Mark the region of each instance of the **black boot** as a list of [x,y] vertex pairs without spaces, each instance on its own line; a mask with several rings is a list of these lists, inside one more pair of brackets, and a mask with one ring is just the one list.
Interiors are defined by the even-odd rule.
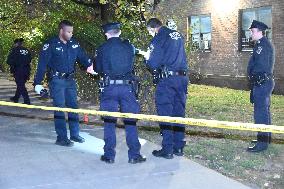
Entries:
[[140,154],[137,158],[133,158],[129,159],[128,163],[132,164],[141,163],[146,161],[146,157],[141,155]]
[[75,144],[73,142],[68,139],[57,139],[55,143],[57,145],[69,147],[71,147]]
[[86,142],[84,141],[86,140],[82,137],[78,135],[79,136],[71,136],[70,139],[71,140],[75,142],[82,143]]
[[10,100],[11,101],[15,103],[18,103],[18,99],[14,98],[16,97],[11,97]]
[[174,149],[173,151],[174,155],[179,156],[183,156],[184,155],[183,148],[179,148],[181,149]]
[[100,159],[100,160],[106,162],[104,163],[113,164],[114,162],[114,160],[106,157],[103,155],[102,155]]
[[161,157],[167,159],[173,159],[173,153],[168,153],[164,152],[161,148],[161,150],[154,150],[152,153],[153,155],[157,157]]
[[268,143],[264,142],[258,142],[256,143],[252,146],[248,147],[247,151],[250,152],[258,152],[265,151],[268,147]]

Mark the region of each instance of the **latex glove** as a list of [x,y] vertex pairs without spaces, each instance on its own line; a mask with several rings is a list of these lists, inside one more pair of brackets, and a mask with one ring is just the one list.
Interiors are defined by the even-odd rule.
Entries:
[[41,92],[44,88],[42,85],[36,85],[35,87],[35,91],[39,96]]
[[97,75],[98,74],[94,71],[93,67],[93,64],[87,68],[87,73],[89,73],[93,75]]
[[146,51],[139,50],[139,54],[143,55],[146,60],[149,60],[150,56],[150,50]]

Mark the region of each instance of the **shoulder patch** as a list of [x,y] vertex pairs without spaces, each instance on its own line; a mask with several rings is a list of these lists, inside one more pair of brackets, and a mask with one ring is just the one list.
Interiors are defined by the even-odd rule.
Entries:
[[45,51],[49,48],[49,44],[44,44],[43,49],[41,50]]
[[177,40],[181,38],[181,36],[179,32],[173,32],[169,34],[172,39]]
[[22,49],[20,50],[20,54],[26,56],[28,54],[28,50]]
[[263,49],[260,45],[256,51],[256,53],[260,55]]

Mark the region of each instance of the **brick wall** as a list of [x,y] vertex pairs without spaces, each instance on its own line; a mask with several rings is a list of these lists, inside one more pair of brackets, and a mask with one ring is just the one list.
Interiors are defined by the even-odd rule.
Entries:
[[[275,47],[276,58],[275,67],[276,83],[275,92],[278,93],[284,94],[284,0],[232,0],[227,8],[222,10],[222,2],[218,0],[165,0],[158,8],[156,14],[164,20],[167,18],[172,17],[178,20],[178,28],[186,37],[187,33],[187,20],[188,16],[207,14],[211,14],[212,32],[212,48],[211,52],[200,52],[190,56],[191,60],[195,60],[196,64],[195,70],[200,71],[202,75],[209,75],[200,82],[203,83],[238,88],[246,88],[246,68],[251,52],[243,52],[239,51],[240,10],[244,9],[268,6],[272,6],[272,21],[273,43]],[[226,82],[222,82],[222,78],[226,79]]]

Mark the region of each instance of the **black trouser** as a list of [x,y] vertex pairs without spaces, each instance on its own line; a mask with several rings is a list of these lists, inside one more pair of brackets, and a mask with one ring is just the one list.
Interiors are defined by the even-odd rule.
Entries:
[[[275,85],[274,80],[269,80],[260,86],[254,86],[253,90],[254,110],[254,119],[256,124],[263,124],[270,125],[271,123],[271,116],[270,109],[271,99],[271,95]],[[257,136],[257,139],[259,142],[270,143],[271,139],[271,133],[267,132],[259,132]]]
[[29,78],[30,72],[31,71],[22,69],[20,70],[16,70],[14,74],[14,76],[17,87],[15,95],[13,98],[14,102],[18,102],[19,99],[22,95],[24,99],[24,103],[29,104],[30,102],[29,96],[25,84],[28,80]]

